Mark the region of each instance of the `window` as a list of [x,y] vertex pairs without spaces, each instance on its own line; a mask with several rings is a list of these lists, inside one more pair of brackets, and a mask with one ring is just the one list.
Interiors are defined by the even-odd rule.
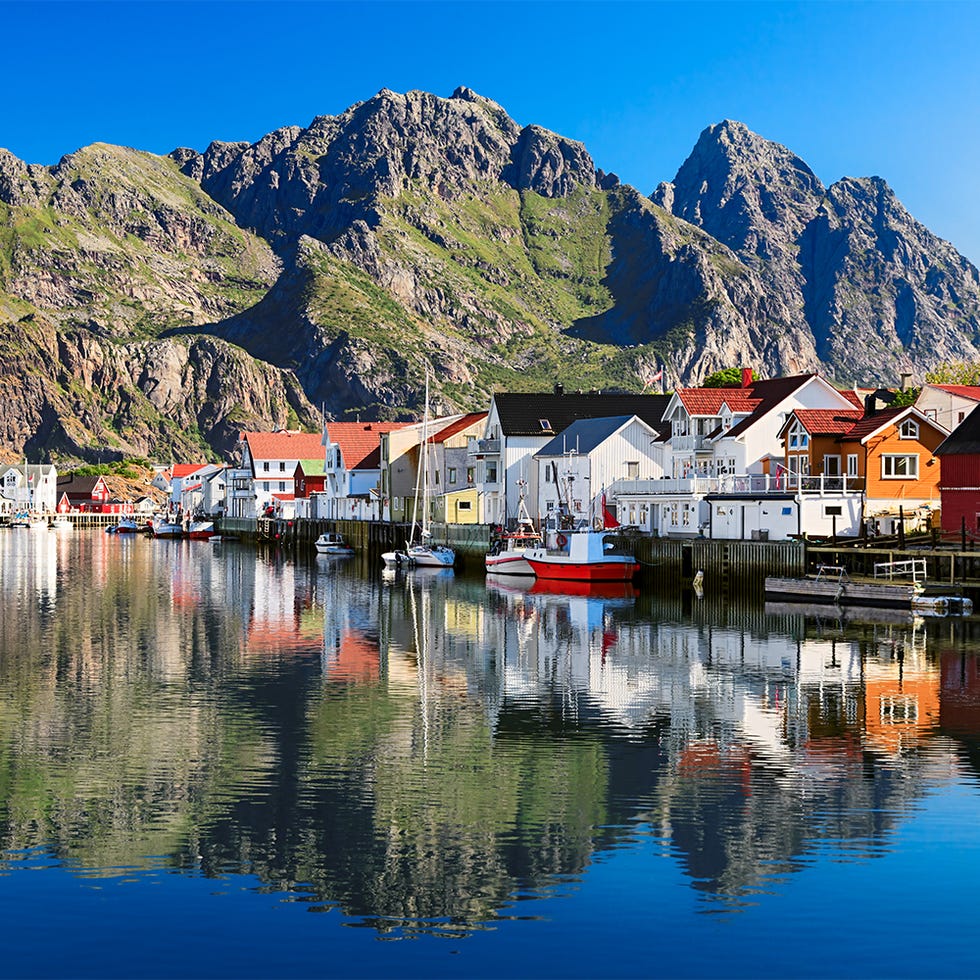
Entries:
[[824,455],[824,474],[827,476],[839,476],[841,459],[839,455]]
[[858,477],[858,454],[848,454],[847,459],[847,477]]
[[926,409],[924,413],[926,417],[933,421],[937,420],[938,414],[937,409]]
[[808,447],[808,433],[798,421],[794,421],[789,430],[789,449],[804,449]]
[[551,500],[548,500],[546,506],[548,513],[552,513],[555,509],[555,501]]
[[279,464],[279,471],[284,473],[286,469],[286,465],[284,461],[280,461]]
[[270,484],[268,481],[264,481],[263,484],[263,488],[264,492],[268,492],[270,489]]
[[961,424],[964,420],[965,416],[965,412],[961,411],[957,413],[957,422]]
[[279,484],[279,492],[285,492],[286,490],[286,485],[285,481],[280,481]]
[[632,480],[637,480],[639,477],[639,461],[626,461],[627,479]]
[[448,484],[455,484],[457,481],[457,469],[454,467],[448,467]]
[[485,479],[487,483],[497,483],[497,463],[488,461],[485,465]]
[[458,501],[457,506],[458,510],[463,511],[470,511],[472,508],[472,501]]
[[843,513],[843,509],[841,505],[826,505],[824,511],[824,517],[841,517]]
[[467,467],[466,472],[466,480],[467,484],[471,485],[474,483],[475,473],[473,467]]
[[552,483],[552,468],[550,464],[545,466],[545,483]]
[[263,464],[263,471],[265,472],[269,472],[270,468],[270,464],[267,460]]
[[539,424],[542,431],[552,431],[552,427],[550,421],[545,418],[539,419]]
[[919,423],[912,419],[907,419],[901,423],[900,430],[900,439],[917,439],[919,435]]
[[440,474],[437,469],[434,473],[434,485],[438,486],[440,482]]
[[882,479],[914,479],[918,477],[918,455],[911,455],[886,454],[881,457]]

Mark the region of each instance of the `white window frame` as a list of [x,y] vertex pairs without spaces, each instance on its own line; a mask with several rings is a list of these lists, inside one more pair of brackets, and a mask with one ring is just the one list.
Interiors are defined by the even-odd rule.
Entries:
[[[823,459],[823,472],[825,476],[838,477],[842,475],[841,466],[841,456],[838,454],[826,454]],[[835,472],[830,472],[829,465],[830,461],[834,461],[835,465]]]
[[901,424],[899,434],[900,439],[918,439],[919,435],[919,425],[917,421],[913,419],[906,419]]
[[847,464],[846,475],[849,477],[858,477],[858,454],[847,454]]
[[[886,480],[914,480],[919,478],[919,454],[881,454],[881,479]],[[898,472],[902,465],[898,461],[905,461],[906,472]]]

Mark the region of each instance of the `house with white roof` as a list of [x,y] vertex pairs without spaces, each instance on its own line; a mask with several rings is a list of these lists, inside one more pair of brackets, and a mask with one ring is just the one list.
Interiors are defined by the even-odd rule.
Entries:
[[30,511],[37,513],[54,513],[57,501],[57,470],[52,464],[37,464],[20,463],[0,466],[0,514],[9,514]]

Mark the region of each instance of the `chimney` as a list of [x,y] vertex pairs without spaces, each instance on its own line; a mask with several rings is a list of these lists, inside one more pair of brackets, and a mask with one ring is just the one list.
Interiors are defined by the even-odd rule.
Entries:
[[876,398],[874,393],[870,393],[864,397],[864,404],[865,416],[870,416],[875,414],[876,408]]
[[753,372],[751,368],[743,368],[741,370],[741,388],[748,388],[752,386],[752,376]]
[[564,387],[562,383],[556,382],[554,386],[554,395],[564,395]]

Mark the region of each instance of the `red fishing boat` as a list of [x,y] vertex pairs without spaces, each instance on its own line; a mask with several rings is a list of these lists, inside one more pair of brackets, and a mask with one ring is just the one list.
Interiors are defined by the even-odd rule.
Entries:
[[639,570],[640,566],[621,535],[612,534],[607,530],[595,530],[585,527],[549,533],[546,544],[525,551],[524,556],[538,579],[566,580],[588,582],[631,581]]

